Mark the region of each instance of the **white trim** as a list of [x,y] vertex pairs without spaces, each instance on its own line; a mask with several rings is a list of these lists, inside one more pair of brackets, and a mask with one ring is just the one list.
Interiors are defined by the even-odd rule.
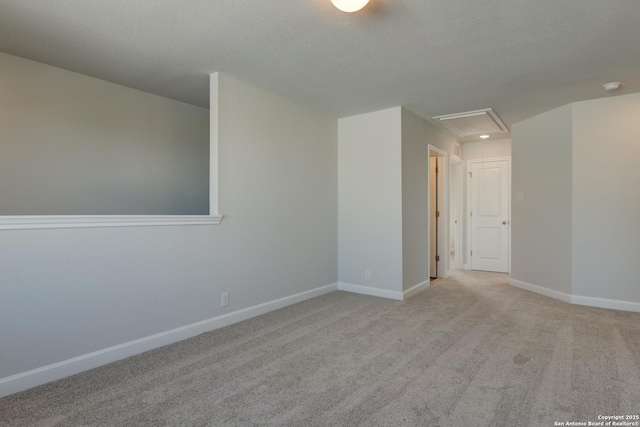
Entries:
[[220,224],[223,215],[100,215],[90,215],[86,216],[74,215],[64,215],[59,216],[0,216],[0,230],[37,229],[72,228],[120,227],[143,226],[166,226],[189,225],[215,225]]
[[465,167],[465,171],[466,177],[464,177],[466,198],[465,209],[463,215],[465,223],[466,236],[465,256],[467,263],[464,268],[466,270],[471,270],[472,262],[472,232],[471,227],[472,225],[470,216],[471,208],[471,189],[470,170],[471,160],[467,160]]
[[367,295],[391,299],[396,300],[403,300],[403,293],[399,291],[394,291],[377,288],[366,286],[352,284],[348,283],[340,282],[338,284],[338,290]]
[[0,379],[0,397],[2,397],[94,368],[189,338],[257,316],[315,297],[337,290],[339,284],[335,283],[271,301],[170,330],[86,354],[63,361],[24,372]]
[[219,211],[218,175],[219,135],[219,73],[210,74],[210,121],[209,125],[210,129],[209,154],[209,211],[211,216],[220,216]]
[[601,308],[611,309],[634,312],[640,312],[640,303],[627,301],[590,297],[581,296],[569,294],[514,279],[509,279],[512,286],[566,302],[575,305],[580,305]]
[[428,147],[429,151],[431,151],[442,157],[447,157],[448,159],[449,154],[448,152],[437,147],[433,145],[429,144],[428,143]]
[[627,311],[636,312],[640,312],[640,303],[618,300],[614,300],[601,298],[589,297],[573,295],[571,299],[572,299],[572,304],[595,307]]
[[507,161],[511,161],[512,157],[510,156],[497,156],[499,157],[494,157],[478,158],[466,160],[467,164],[476,163],[486,163],[490,162]]
[[515,287],[542,295],[559,300],[569,303],[571,303],[571,295],[569,294],[532,284],[514,279],[510,279],[510,284]]
[[[450,178],[449,184],[449,208],[451,208],[452,201],[455,201],[456,205],[454,211],[455,216],[453,224],[449,223],[449,235],[452,229],[456,230],[454,238],[455,254],[455,262],[453,267],[449,265],[449,270],[463,268],[463,257],[462,242],[463,238],[462,234],[463,212],[463,162],[454,156],[450,156],[449,161],[449,178],[454,174],[454,170],[453,166],[455,166],[457,190],[456,197],[452,198],[452,194],[454,187]],[[451,217],[451,212],[449,212],[449,217]]]
[[412,287],[404,291],[403,292],[403,299],[406,300],[412,297],[430,287],[430,282],[431,281],[427,280]]

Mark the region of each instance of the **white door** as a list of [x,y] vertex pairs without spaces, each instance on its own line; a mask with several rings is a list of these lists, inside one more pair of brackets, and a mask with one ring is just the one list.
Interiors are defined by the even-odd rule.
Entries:
[[471,270],[479,270],[499,272],[509,272],[509,186],[509,160],[498,160],[479,163],[471,163],[469,179],[470,197],[471,247]]

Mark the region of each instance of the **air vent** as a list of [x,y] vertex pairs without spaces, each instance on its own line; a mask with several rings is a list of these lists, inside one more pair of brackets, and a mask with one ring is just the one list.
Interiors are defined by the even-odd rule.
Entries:
[[496,113],[491,109],[484,109],[469,112],[432,117],[437,120],[460,138],[476,136],[483,134],[491,134],[508,133],[509,130]]

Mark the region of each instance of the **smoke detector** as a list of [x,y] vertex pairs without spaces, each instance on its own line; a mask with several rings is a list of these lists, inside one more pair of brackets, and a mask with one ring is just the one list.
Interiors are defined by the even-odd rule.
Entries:
[[620,88],[621,84],[620,82],[611,82],[603,85],[604,89],[609,92],[612,91],[618,90]]

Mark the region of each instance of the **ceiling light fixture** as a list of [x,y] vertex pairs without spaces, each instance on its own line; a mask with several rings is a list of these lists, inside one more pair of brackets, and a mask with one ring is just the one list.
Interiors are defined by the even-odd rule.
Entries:
[[482,135],[480,135],[481,140],[482,139],[486,139],[490,137],[490,135],[486,134]]
[[331,0],[331,1],[335,7],[344,12],[355,12],[361,9],[368,4],[369,0]]

